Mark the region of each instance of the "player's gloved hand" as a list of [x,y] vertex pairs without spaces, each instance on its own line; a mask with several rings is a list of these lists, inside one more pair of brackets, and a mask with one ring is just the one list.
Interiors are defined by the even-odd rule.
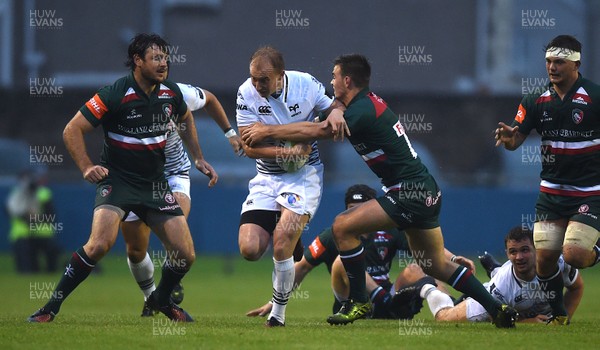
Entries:
[[272,308],[272,303],[270,300],[268,303],[264,305],[259,308],[246,312],[246,316],[250,317],[254,317],[259,316],[263,317],[270,313]]

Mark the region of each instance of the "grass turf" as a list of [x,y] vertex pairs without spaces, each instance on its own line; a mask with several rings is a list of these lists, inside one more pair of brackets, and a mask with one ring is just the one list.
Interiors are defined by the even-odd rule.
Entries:
[[[246,318],[245,311],[263,305],[270,298],[272,261],[267,258],[251,263],[238,258],[210,257],[200,256],[191,271],[184,279],[185,297],[182,306],[196,319],[196,323],[174,324],[161,315],[150,318],[141,318],[142,295],[128,270],[124,256],[110,255],[101,262],[101,273],[93,274],[68,298],[54,322],[47,324],[28,324],[25,319],[44,303],[58,281],[60,273],[32,275],[19,275],[14,272],[10,256],[0,256],[0,292],[2,303],[0,315],[0,349],[41,348],[47,349],[62,348],[102,349],[195,348],[218,349],[345,349],[352,348],[385,349],[433,349],[448,348],[465,349],[480,348],[493,349],[542,347],[547,348],[594,348],[600,338],[598,332],[600,301],[600,271],[598,267],[584,270],[585,294],[572,324],[566,327],[520,324],[513,330],[498,330],[492,324],[452,323],[435,323],[426,305],[413,321],[378,320],[360,320],[351,325],[334,327],[324,321],[330,313],[333,297],[330,288],[329,275],[324,267],[316,268],[293,295],[287,310],[286,328],[267,329],[263,325],[265,318]],[[478,276],[484,281],[483,269],[479,269]],[[395,275],[399,269],[396,265],[393,269]]]

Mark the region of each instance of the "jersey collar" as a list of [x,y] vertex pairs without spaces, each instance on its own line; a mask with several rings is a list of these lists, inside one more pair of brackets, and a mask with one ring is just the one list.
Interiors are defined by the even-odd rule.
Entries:
[[348,107],[355,102],[361,98],[367,95],[369,92],[370,91],[368,86],[358,92],[354,98],[350,101],[346,107]]
[[275,99],[280,99],[283,95],[283,102],[286,103],[287,101],[288,91],[289,85],[288,78],[286,73],[284,73],[284,80],[282,90],[282,92],[278,94],[273,94],[269,96]]

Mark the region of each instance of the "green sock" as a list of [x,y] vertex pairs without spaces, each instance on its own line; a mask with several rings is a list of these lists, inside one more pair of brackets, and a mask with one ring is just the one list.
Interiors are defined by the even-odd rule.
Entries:
[[457,290],[466,294],[474,299],[481,304],[492,318],[496,317],[498,310],[502,303],[492,296],[472,273],[472,271],[463,266],[459,266],[447,282],[450,285]]
[[349,279],[350,289],[350,293],[349,298],[356,302],[363,303],[367,303],[369,299],[366,287],[366,279],[365,274],[366,266],[364,250],[362,243],[360,245],[353,249],[345,251],[340,251],[339,254]]
[[538,277],[539,284],[542,291],[547,295],[548,295],[547,300],[551,307],[552,308],[553,316],[566,316],[567,314],[563,299],[563,293],[564,283],[560,269],[551,276],[552,277],[546,278]]

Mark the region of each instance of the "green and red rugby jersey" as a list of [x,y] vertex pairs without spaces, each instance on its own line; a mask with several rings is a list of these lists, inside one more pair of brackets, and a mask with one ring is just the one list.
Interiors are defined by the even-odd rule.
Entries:
[[101,89],[79,110],[94,127],[102,124],[105,136],[100,164],[108,169],[111,177],[116,176],[134,183],[160,181],[164,180],[164,168],[165,160],[164,149],[171,119],[175,121],[187,112],[187,106],[183,100],[183,96],[177,84],[166,80],[158,84],[149,96],[142,91],[135,80],[132,73]]
[[[389,280],[389,272],[397,251],[410,251],[404,231],[400,231],[396,229],[391,229],[386,231],[380,231],[368,234],[366,237],[361,236],[361,240],[364,247],[367,272],[378,284],[384,283]],[[327,228],[320,233],[304,251],[304,256],[308,263],[315,267],[325,262],[330,274],[332,265],[339,253],[337,249],[331,228]]]
[[542,165],[540,191],[545,193],[565,196],[578,197],[595,196],[600,195],[600,86],[580,76],[562,101],[550,84],[548,89],[541,95],[526,95],[522,100],[512,126],[519,126],[519,132],[528,135],[534,128],[541,136],[541,155]]
[[390,189],[403,182],[417,182],[425,180],[431,177],[427,169],[422,163],[416,152],[413,148],[398,117],[387,105],[385,101],[365,88],[358,93],[348,105],[344,115],[351,134],[348,138],[356,151],[363,159],[372,171],[380,178],[383,185]]

